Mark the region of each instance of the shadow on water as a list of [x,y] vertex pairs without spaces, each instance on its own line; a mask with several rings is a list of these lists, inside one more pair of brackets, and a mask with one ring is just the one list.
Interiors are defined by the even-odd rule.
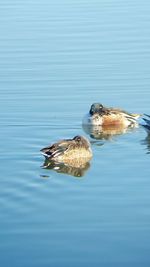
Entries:
[[[63,163],[56,162],[51,160],[45,159],[44,164],[42,166],[43,169],[52,170],[56,171],[58,173],[67,174],[76,177],[83,177],[90,167],[90,162],[84,162],[82,165],[82,163],[78,161],[74,161],[72,165],[68,165]],[[41,177],[49,177],[46,175],[41,175]]]
[[92,139],[99,140],[109,140],[113,139],[113,137],[122,135],[123,134],[131,132],[135,130],[135,128],[126,128],[121,126],[111,125],[108,126],[88,125],[89,124],[85,125],[83,124],[82,126],[85,133],[89,135]]

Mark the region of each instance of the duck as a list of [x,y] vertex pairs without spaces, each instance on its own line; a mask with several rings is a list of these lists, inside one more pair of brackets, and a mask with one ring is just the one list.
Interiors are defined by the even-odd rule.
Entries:
[[119,125],[123,127],[133,127],[138,126],[137,119],[141,116],[140,114],[136,114],[130,113],[124,110],[118,108],[108,107],[105,106],[100,103],[93,103],[90,108],[88,115],[84,117],[83,122],[83,124],[88,124],[96,126],[106,126],[113,125],[118,127]]
[[75,161],[77,165],[77,161],[78,162],[78,166],[82,165],[86,162],[91,160],[92,156],[92,152],[91,145],[88,139],[85,137],[77,135],[71,139],[64,139],[57,142],[49,146],[45,147],[41,149],[41,153],[45,156],[45,158],[51,161],[63,163],[70,165],[73,165]]

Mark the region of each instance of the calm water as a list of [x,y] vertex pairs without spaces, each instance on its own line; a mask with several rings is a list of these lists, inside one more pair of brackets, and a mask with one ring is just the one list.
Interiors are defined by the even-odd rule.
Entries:
[[82,173],[80,178],[64,172],[60,173],[55,170],[48,170],[41,168],[44,160],[39,150],[43,147],[61,138],[69,138],[79,134],[86,135],[81,124],[82,118],[93,102],[100,102],[106,105],[121,107],[131,112],[150,113],[150,2],[146,0],[121,1],[117,0],[58,0],[54,1],[16,0],[2,0],[0,4],[0,146],[0,175],[0,266],[24,267],[29,266],[35,267],[106,266],[127,266],[146,267],[150,265],[150,140],[143,128],[135,129],[135,131],[113,137],[108,140],[99,140],[91,139],[94,156],[90,164]]

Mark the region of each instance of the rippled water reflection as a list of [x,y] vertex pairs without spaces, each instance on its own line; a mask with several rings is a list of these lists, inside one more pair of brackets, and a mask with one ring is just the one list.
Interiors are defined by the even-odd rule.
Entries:
[[[150,247],[150,196],[149,192],[150,182],[150,172],[149,168],[150,156],[150,145],[149,136],[142,127],[124,133],[120,132],[113,135],[110,130],[104,135],[97,135],[97,131],[90,133],[82,129],[82,118],[88,111],[92,102],[100,102],[109,106],[120,107],[130,112],[150,114],[149,102],[150,96],[150,79],[149,75],[150,59],[150,18],[149,13],[150,5],[149,1],[127,1],[121,2],[116,0],[96,1],[81,0],[31,1],[6,0],[0,2],[0,85],[0,112],[1,116],[0,131],[0,171],[1,175],[0,200],[0,258],[1,266],[12,266],[16,267],[25,266],[83,266],[140,266],[149,267],[150,263],[149,251]],[[93,151],[93,160],[81,172],[61,166],[51,169],[43,168],[44,159],[40,152],[41,148],[62,138],[71,138],[78,134],[84,135],[90,139]]]
[[80,177],[84,176],[85,172],[90,168],[90,162],[87,162],[85,163],[81,166],[75,166],[67,165],[63,163],[58,163],[45,159],[45,161],[42,167],[49,170],[54,170],[59,173],[62,173],[71,175],[76,177]]

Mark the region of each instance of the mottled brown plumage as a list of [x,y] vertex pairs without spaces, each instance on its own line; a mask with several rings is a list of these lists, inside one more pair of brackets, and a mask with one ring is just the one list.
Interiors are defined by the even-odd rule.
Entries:
[[56,161],[59,162],[64,162],[64,163],[73,165],[73,161],[78,161],[83,163],[89,161],[92,157],[92,153],[91,146],[89,142],[85,137],[81,136],[76,136],[72,139],[70,139],[60,140],[60,141],[42,149],[41,150],[42,154],[47,158],[50,160]]

